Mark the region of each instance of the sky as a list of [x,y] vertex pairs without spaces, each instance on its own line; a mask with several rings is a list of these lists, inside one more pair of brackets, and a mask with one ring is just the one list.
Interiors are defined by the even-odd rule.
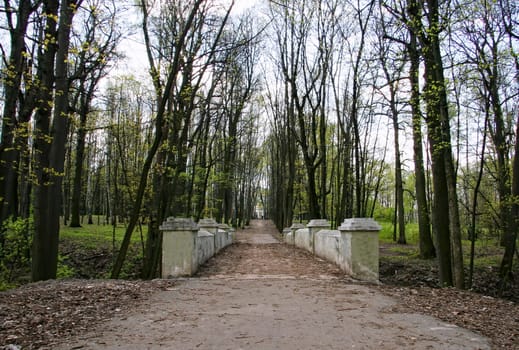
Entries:
[[[128,25],[134,27],[133,33],[124,38],[119,46],[119,50],[124,54],[125,58],[120,60],[116,65],[110,75],[133,74],[138,78],[149,79],[148,68],[148,62],[145,50],[144,41],[139,27],[140,23],[140,17],[137,13],[132,14],[130,13],[125,20]],[[249,9],[266,0],[236,0],[232,12],[233,14],[237,15],[248,9]],[[222,0],[222,3],[230,3],[230,0]]]

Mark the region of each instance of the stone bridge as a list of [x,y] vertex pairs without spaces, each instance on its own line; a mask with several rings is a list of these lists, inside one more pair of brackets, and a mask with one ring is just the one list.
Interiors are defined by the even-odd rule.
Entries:
[[[304,249],[322,258],[333,262],[349,275],[360,280],[374,282],[378,281],[379,257],[378,234],[381,228],[372,218],[354,218],[345,220],[338,230],[330,230],[330,223],[326,220],[312,220],[305,226],[301,224],[295,224],[283,231],[283,238],[284,242]],[[190,219],[182,218],[170,218],[160,227],[163,234],[162,261],[162,278],[168,278],[193,275],[203,263],[234,241],[235,230],[226,225],[218,224],[212,219],[203,219],[197,224]]]
[[[212,223],[200,236],[203,241],[213,240],[213,245],[226,245],[232,237],[234,243],[222,248],[218,254],[197,266],[195,270],[169,269],[168,274],[186,274],[192,277],[175,277],[173,287],[153,295],[129,315],[125,315],[111,321],[100,330],[67,345],[67,349],[346,349],[491,349],[487,338],[428,316],[399,312],[398,301],[382,294],[378,285],[352,278],[337,262],[319,258],[308,249],[302,249],[293,244],[285,244],[270,221],[254,221],[250,227],[233,232]],[[191,253],[183,256],[184,267],[201,262],[207,255],[197,247],[199,236],[199,227],[188,221],[163,225],[165,229],[182,228],[187,238],[184,249]],[[330,246],[346,249],[345,242],[341,242],[343,232],[327,232],[327,228],[321,227],[322,235],[317,231],[312,239],[314,250],[318,250],[319,240],[328,241]],[[286,240],[301,240],[310,245],[311,233],[297,232],[299,228],[294,227],[282,237]],[[218,234],[218,229],[227,233]]]

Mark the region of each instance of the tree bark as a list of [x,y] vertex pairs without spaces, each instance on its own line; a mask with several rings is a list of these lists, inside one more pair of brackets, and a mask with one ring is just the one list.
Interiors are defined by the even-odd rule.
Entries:
[[[15,142],[15,132],[20,122],[16,116],[22,112],[18,110],[19,97],[22,78],[25,62],[25,37],[30,17],[34,10],[30,0],[21,0],[18,4],[18,10],[16,14],[16,26],[12,22],[12,18],[7,14],[10,33],[10,51],[7,69],[9,73],[4,76],[5,81],[3,85],[4,93],[1,136],[0,145],[0,226],[8,217],[16,218],[18,215],[18,179],[17,170],[20,153]],[[3,234],[0,232],[0,243],[3,239]]]
[[[511,224],[509,230],[506,231],[504,238],[504,246],[505,250],[503,256],[500,267],[500,292],[501,296],[508,283],[513,280],[512,272],[514,255],[516,251],[516,244],[519,227],[518,223],[519,221],[519,204],[516,199],[511,206],[511,212],[512,216],[510,222]],[[516,142],[514,148],[513,166],[512,189],[512,194],[514,198],[519,198],[519,142]],[[516,119],[516,132],[515,130],[516,141],[519,136],[519,113]]]
[[34,202],[33,206],[34,224],[35,229],[32,246],[32,262],[31,277],[33,281],[51,279],[56,277],[57,263],[57,247],[58,241],[57,232],[48,231],[48,221],[51,214],[47,202],[49,197],[55,198],[55,194],[50,192],[49,183],[51,179],[49,172],[49,163],[50,143],[48,139],[51,115],[52,95],[55,80],[54,73],[54,65],[57,47],[53,40],[57,40],[57,24],[55,18],[58,18],[58,10],[59,4],[57,0],[45,0],[43,4],[43,13],[46,19],[44,32],[42,36],[49,41],[42,48],[38,58],[39,66],[38,75],[40,92],[35,114],[35,134],[34,145],[35,163],[34,170],[36,178],[36,183],[34,187]]
[[[431,227],[426,187],[426,178],[424,169],[424,165],[422,139],[422,115],[420,109],[419,67],[420,63],[420,58],[417,46],[417,38],[413,30],[409,30],[410,38],[410,42],[408,48],[410,63],[410,73],[411,93],[410,102],[412,113],[413,143],[413,157],[415,173],[415,186],[418,214],[419,236],[419,245],[420,257],[424,259],[430,259],[435,257],[436,253],[431,233]],[[408,5],[408,9],[411,18],[417,18],[419,10],[416,1],[410,1]]]
[[[438,255],[440,286],[452,286],[454,282],[453,269],[453,259],[451,231],[456,222],[452,222],[452,205],[457,205],[457,202],[451,203],[456,197],[451,198],[452,193],[449,186],[452,162],[449,128],[448,108],[446,94],[446,89],[440,50],[440,43],[439,32],[440,28],[439,17],[439,3],[435,0],[427,0],[429,27],[420,29],[419,36],[421,41],[425,67],[425,81],[424,96],[427,107],[427,121],[433,176],[433,204],[432,217]],[[421,23],[419,18],[414,18],[410,20]]]
[[81,227],[80,218],[81,193],[82,191],[82,177],[84,160],[85,150],[86,128],[86,123],[89,111],[89,105],[93,96],[93,92],[90,88],[89,91],[81,104],[79,115],[79,126],[77,132],[76,154],[74,170],[74,176],[72,192],[71,207],[71,218],[70,227]]

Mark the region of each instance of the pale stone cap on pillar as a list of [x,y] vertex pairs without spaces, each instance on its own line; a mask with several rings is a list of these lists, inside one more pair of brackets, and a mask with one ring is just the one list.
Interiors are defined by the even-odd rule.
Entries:
[[209,228],[216,228],[218,227],[218,223],[212,218],[203,218],[202,220],[201,218],[198,224],[200,227]]
[[325,219],[312,219],[307,225],[308,228],[314,227],[329,228],[330,228],[331,224]]
[[291,227],[290,228],[290,229],[295,230],[301,229],[305,228],[304,224],[300,223],[293,223]]
[[217,227],[222,230],[227,231],[231,228],[226,224],[224,223],[221,224],[218,224]]
[[183,230],[192,231],[197,231],[199,228],[197,224],[190,218],[183,218],[169,217],[160,227],[159,225],[159,230],[164,231],[185,231]]
[[350,219],[345,219],[339,228],[338,227],[339,231],[381,231],[381,226],[372,218],[348,218]]
[[200,229],[198,232],[198,237],[214,237],[214,234],[213,234],[208,231],[204,229]]

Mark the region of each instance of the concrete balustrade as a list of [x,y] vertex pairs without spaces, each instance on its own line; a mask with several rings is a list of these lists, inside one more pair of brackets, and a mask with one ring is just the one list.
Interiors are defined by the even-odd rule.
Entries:
[[341,249],[342,261],[340,265],[342,269],[354,277],[362,280],[373,281],[378,281],[379,277],[379,242],[378,237],[381,227],[377,222],[370,218],[353,218],[351,219],[345,219],[339,229],[341,236],[342,245]]
[[331,225],[326,219],[312,219],[307,225],[307,227],[309,231],[309,241],[310,251],[315,254],[315,237],[318,232],[322,230],[330,229]]
[[[294,244],[338,265],[344,271],[357,279],[374,282],[378,281],[379,275],[379,258],[378,235],[381,228],[372,218],[355,218],[344,220],[338,230],[330,230],[330,223],[326,220],[311,220],[307,226],[300,224],[294,224],[289,228],[283,230],[284,241],[289,244]],[[192,219],[180,218],[169,218],[159,227],[163,234],[162,257],[162,277],[167,278],[193,275],[201,265],[223,248],[233,243],[235,236],[235,231],[227,225],[217,223],[212,219],[202,219],[197,225]]]
[[292,232],[291,235],[289,232],[288,236],[290,237],[288,242],[287,243],[294,245],[295,243],[295,234],[297,230],[305,228],[305,226],[301,223],[294,223],[290,228]]
[[198,232],[196,245],[197,253],[197,262],[198,266],[204,263],[215,254],[214,239],[214,235],[204,229],[200,229]]
[[213,251],[213,255],[216,254],[217,240],[218,225],[219,225],[214,219],[210,218],[204,218],[200,220],[198,224],[201,230],[204,230],[210,233],[213,240],[213,245],[212,243]]
[[190,219],[182,218],[168,218],[159,228],[162,232],[163,236],[162,241],[162,277],[164,278],[191,275],[197,271],[199,258],[198,257],[197,239],[199,228],[197,224]]
[[219,224],[215,239],[215,253],[217,253],[223,248],[227,245],[228,239],[228,235],[230,228],[227,224]]
[[290,242],[288,240],[290,239],[289,236],[292,232],[292,230],[288,227],[287,227],[283,229],[282,234],[282,238],[283,242],[288,243]]
[[295,231],[294,236],[294,244],[298,247],[300,247],[311,252],[312,252],[312,248],[310,244],[310,233],[308,228],[303,228]]
[[333,230],[320,230],[315,237],[314,254],[322,258],[335,263],[340,266],[342,261],[341,248],[341,236],[339,231]]
[[379,257],[378,234],[381,228],[376,221],[370,218],[355,218],[351,219],[345,219],[338,230],[330,230],[330,224],[325,220],[314,220],[310,221],[306,228],[299,228],[294,231],[294,244],[299,247],[307,250],[322,258],[337,264],[341,269],[353,277],[363,281],[377,282],[379,277]]
[[168,278],[186,276],[190,276],[197,272],[199,266],[205,262],[223,248],[233,243],[233,231],[226,225],[220,225],[212,219],[202,219],[197,225],[192,219],[182,218],[168,218],[160,227],[163,236],[162,251],[162,278]]

